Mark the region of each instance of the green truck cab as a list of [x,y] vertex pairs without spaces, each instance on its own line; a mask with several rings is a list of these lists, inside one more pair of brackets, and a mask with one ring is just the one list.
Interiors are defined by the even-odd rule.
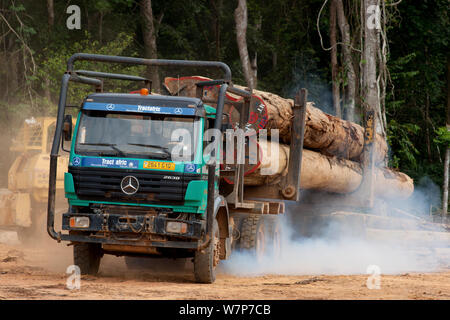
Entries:
[[[195,280],[204,283],[213,283],[219,261],[229,257],[233,248],[250,249],[257,253],[265,248],[267,240],[276,246],[280,243],[280,226],[274,219],[285,207],[278,202],[247,201],[243,196],[243,165],[238,165],[235,169],[233,190],[225,192],[220,187],[221,169],[217,161],[221,151],[217,148],[210,154],[204,153],[209,142],[204,133],[209,129],[215,129],[222,133],[228,128],[216,114],[222,114],[227,90],[250,99],[251,93],[231,87],[231,70],[221,62],[157,60],[85,54],[76,54],[69,59],[67,71],[63,77],[55,132],[50,159],[49,190],[47,229],[50,236],[57,241],[70,241],[73,246],[74,264],[79,266],[82,274],[96,274],[103,254],[130,257],[150,257],[193,258]],[[147,94],[151,90],[147,78],[82,70],[74,72],[73,67],[75,60],[86,60],[99,62],[188,67],[214,67],[224,72],[224,79],[197,84],[219,86],[219,95],[214,108],[198,98]],[[62,149],[70,153],[69,165],[64,177],[65,196],[68,202],[68,209],[62,216],[62,232],[54,230],[55,206],[55,186],[58,154]],[[87,96],[79,107],[76,124],[72,129],[72,117],[66,114],[67,87],[71,81],[95,86],[96,92]],[[137,94],[103,93],[103,81],[98,78],[134,81],[143,81],[149,88]],[[248,114],[248,102],[241,105],[241,114]],[[64,149],[64,140],[71,141],[70,151]]]

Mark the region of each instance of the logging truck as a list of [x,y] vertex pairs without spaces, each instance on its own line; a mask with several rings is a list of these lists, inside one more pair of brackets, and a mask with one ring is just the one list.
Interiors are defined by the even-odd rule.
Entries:
[[[195,279],[202,283],[212,283],[220,260],[227,259],[235,248],[247,250],[258,259],[271,249],[276,255],[281,246],[281,227],[278,217],[284,213],[284,199],[298,200],[306,102],[306,89],[298,93],[293,110],[293,127],[290,145],[293,150],[289,157],[289,173],[277,185],[277,192],[266,193],[253,189],[253,197],[247,197],[244,185],[245,163],[228,166],[219,165],[221,151],[218,147],[207,156],[204,152],[208,145],[204,137],[208,129],[215,129],[221,134],[212,141],[224,140],[224,133],[235,125],[244,128],[264,119],[264,113],[250,91],[232,86],[230,67],[221,62],[146,59],[78,53],[68,60],[67,69],[62,79],[56,126],[50,157],[47,232],[56,241],[69,241],[73,246],[74,264],[79,266],[82,274],[94,274],[98,272],[101,257],[105,254],[123,256],[130,267],[134,257],[193,258]],[[84,61],[102,63],[115,63],[162,67],[193,68],[213,68],[223,73],[223,79],[198,81],[195,86],[196,97],[187,97],[172,93],[168,86],[164,85],[165,95],[151,94],[151,82],[144,77],[74,69],[75,61]],[[68,201],[68,210],[62,216],[62,230],[57,232],[54,227],[55,213],[55,194],[59,155],[64,152],[69,153],[69,161],[64,178],[65,197]],[[145,88],[133,93],[103,93],[103,79],[143,82]],[[67,105],[68,86],[71,81],[92,86],[95,92],[87,96],[79,106]],[[185,139],[171,139],[175,129],[184,129],[192,138],[189,143],[193,152],[182,160],[174,159],[174,148],[187,148]],[[239,116],[236,124],[224,110],[225,104],[233,107]],[[67,110],[77,110],[75,127],[72,126],[72,115]],[[236,143],[237,153],[244,152],[245,143]],[[226,94],[231,94],[240,99],[232,99]],[[70,148],[63,147],[70,140]],[[258,111],[261,117],[254,117]]]
[[[300,89],[293,101],[275,95],[237,86],[232,83],[230,67],[221,62],[147,59],[78,53],[68,59],[67,70],[62,79],[55,132],[50,155],[47,231],[57,241],[69,241],[73,248],[74,263],[84,275],[98,273],[101,257],[105,254],[124,256],[127,267],[135,267],[136,257],[193,258],[195,280],[202,283],[214,283],[219,262],[229,258],[232,250],[246,250],[257,260],[270,253],[277,260],[281,250],[282,234],[280,218],[284,213],[286,200],[293,204],[301,225],[294,227],[302,236],[311,236],[334,221],[338,221],[343,233],[384,240],[392,235],[398,240],[423,244],[424,240],[447,247],[450,242],[449,232],[439,232],[447,227],[424,221],[404,211],[378,204],[374,215],[374,194],[380,199],[406,199],[412,194],[414,187],[411,177],[380,165],[386,157],[387,145],[382,138],[374,134],[374,121],[366,121],[366,128],[326,114],[307,101],[307,89]],[[195,76],[166,78],[162,84],[163,95],[151,93],[152,83],[146,77],[73,69],[76,61],[125,64],[186,69],[216,70],[222,73],[220,80]],[[69,154],[69,160],[64,177],[64,190],[69,209],[62,216],[62,231],[54,228],[57,173],[61,170],[58,160],[63,151]],[[68,86],[71,81],[92,86],[95,90],[78,105],[67,105]],[[143,83],[143,89],[129,93],[108,93],[103,90],[104,79]],[[277,129],[282,142],[260,139],[252,153],[251,146],[262,128]],[[221,161],[231,148],[231,156],[245,161]],[[277,168],[264,175],[263,171],[275,163]],[[72,112],[75,108],[77,121],[72,125]],[[177,156],[180,150],[190,150],[181,158]],[[249,163],[256,149],[257,162]],[[373,159],[369,164],[361,160],[364,156]],[[188,135],[173,135],[180,130]]]

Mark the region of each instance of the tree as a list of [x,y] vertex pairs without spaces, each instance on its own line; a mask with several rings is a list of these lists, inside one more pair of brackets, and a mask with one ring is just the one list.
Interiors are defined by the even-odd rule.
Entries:
[[245,79],[248,87],[252,89],[256,89],[257,83],[257,65],[256,54],[253,62],[250,61],[246,38],[248,22],[247,9],[247,5],[246,0],[239,0],[238,6],[235,10],[234,14],[236,27],[236,37],[239,53],[240,58]]
[[346,76],[347,84],[346,90],[345,101],[346,119],[353,122],[355,121],[355,106],[356,84],[356,77],[351,54],[351,35],[350,28],[345,15],[343,1],[341,0],[336,0],[336,5],[336,9],[339,27],[343,44],[342,43],[342,48],[344,64],[344,68]]
[[[151,59],[157,59],[157,52],[156,35],[153,15],[152,4],[151,0],[141,0],[140,7],[141,5],[141,14],[143,18],[143,36],[145,51],[145,57]],[[147,71],[147,76],[152,82],[152,87],[156,92],[160,92],[160,87],[159,72],[157,66],[148,66]]]
[[[444,169],[443,197],[442,198],[442,212],[443,216],[447,215],[448,211],[449,183],[449,177],[450,155],[450,147],[447,145],[445,152]],[[447,58],[447,108],[446,127],[448,133],[450,130],[450,55]]]
[[221,17],[223,5],[223,0],[211,0],[211,5],[214,13],[213,14],[213,26],[215,41],[215,52],[216,60],[221,60]]

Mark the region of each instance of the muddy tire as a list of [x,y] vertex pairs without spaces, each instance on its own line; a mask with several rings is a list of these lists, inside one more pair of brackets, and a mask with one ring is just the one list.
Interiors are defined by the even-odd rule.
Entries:
[[241,226],[240,249],[248,252],[255,256],[258,262],[261,262],[263,258],[266,253],[267,241],[267,229],[266,222],[263,216],[259,215],[251,215],[244,219]]
[[79,267],[82,275],[96,275],[98,272],[102,255],[101,248],[100,244],[86,243],[76,243],[73,247],[74,264]]
[[220,243],[218,223],[215,219],[214,221],[213,226],[213,237],[210,242],[207,248],[203,250],[196,250],[194,258],[194,273],[196,282],[201,283],[213,283],[216,278],[216,270],[220,259],[219,255],[220,249]]

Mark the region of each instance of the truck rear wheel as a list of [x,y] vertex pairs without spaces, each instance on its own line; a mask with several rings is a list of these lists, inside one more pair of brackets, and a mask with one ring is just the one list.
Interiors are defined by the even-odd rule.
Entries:
[[266,253],[267,237],[267,230],[265,220],[263,216],[259,215],[253,214],[244,219],[242,223],[241,229],[240,244],[240,248],[249,252],[255,256],[258,262],[261,262],[263,258]]
[[219,229],[217,220],[214,220],[213,227],[213,237],[210,242],[207,248],[203,250],[199,250],[195,252],[194,263],[194,273],[196,282],[203,283],[213,283],[216,278],[216,270],[220,260],[220,246]]
[[102,254],[101,249],[101,245],[92,243],[75,243],[73,247],[73,251],[74,263],[76,265],[80,268],[81,274],[86,275],[96,275],[98,272],[101,258]]

